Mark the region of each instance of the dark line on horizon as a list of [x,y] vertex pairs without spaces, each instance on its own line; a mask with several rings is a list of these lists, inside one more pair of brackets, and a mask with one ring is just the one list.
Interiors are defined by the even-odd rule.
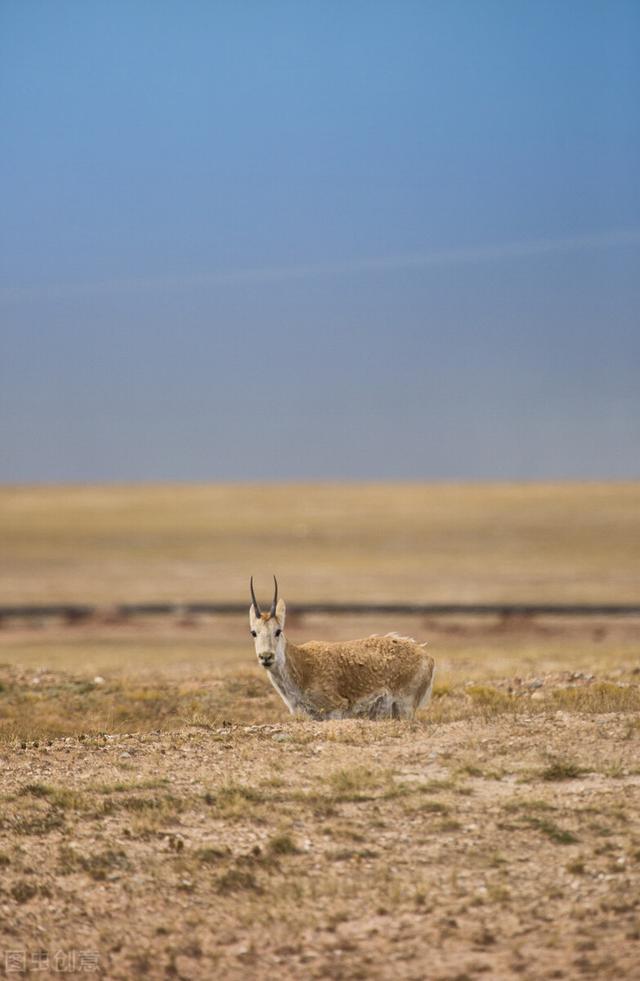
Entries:
[[[544,616],[567,617],[615,616],[640,616],[640,603],[611,604],[493,603],[363,603],[359,602],[345,603],[317,602],[289,605],[289,615],[300,616],[311,614],[359,615],[394,614],[398,615],[527,617]],[[70,623],[99,618],[108,621],[147,616],[244,615],[248,609],[247,603],[227,602],[194,602],[188,603],[150,602],[104,606],[77,604],[21,604],[0,606],[0,620],[62,618]]]

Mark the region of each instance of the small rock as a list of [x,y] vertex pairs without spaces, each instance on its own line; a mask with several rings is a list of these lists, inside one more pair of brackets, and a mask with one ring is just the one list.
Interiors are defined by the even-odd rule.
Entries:
[[543,683],[542,679],[536,678],[527,684],[527,686],[530,690],[534,690],[543,687],[544,681]]
[[131,757],[132,753],[125,751],[120,754],[120,759],[132,758]]
[[273,741],[283,742],[291,740],[291,736],[287,733],[283,732],[276,732],[272,737]]
[[93,682],[96,685],[102,685],[105,683],[105,679],[101,676],[98,675],[94,677]]

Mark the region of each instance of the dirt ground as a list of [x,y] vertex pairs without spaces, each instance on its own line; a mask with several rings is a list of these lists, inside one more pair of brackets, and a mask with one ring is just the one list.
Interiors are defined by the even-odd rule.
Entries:
[[[163,656],[152,664],[161,626],[142,628],[85,627],[2,632],[0,681],[0,974],[92,973],[104,978],[398,978],[452,981],[480,978],[638,978],[640,974],[640,656],[638,623],[487,626],[470,631],[456,624],[431,625],[432,646],[441,671],[431,707],[414,722],[311,723],[291,718],[254,663],[244,635],[241,650],[206,663],[203,651],[216,624],[165,627]],[[316,625],[301,624],[297,633],[316,633]],[[81,666],[77,650],[92,651]]]
[[[91,602],[104,610],[95,620],[72,624],[45,617],[28,625],[5,617],[0,624],[0,976],[82,974],[111,979],[414,979],[420,981],[640,979],[640,620],[560,620],[295,617],[296,602],[319,600],[479,602],[632,602],[638,600],[639,484],[358,485],[0,488],[0,602]],[[112,605],[139,600],[248,600],[249,574],[269,596],[273,571],[290,608],[286,631],[293,641],[346,639],[395,630],[427,642],[438,667],[433,702],[415,721],[312,723],[292,718],[255,661],[246,616],[118,620]]]

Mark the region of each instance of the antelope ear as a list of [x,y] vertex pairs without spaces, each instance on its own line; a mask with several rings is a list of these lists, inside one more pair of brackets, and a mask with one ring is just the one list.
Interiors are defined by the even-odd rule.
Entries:
[[278,623],[281,629],[284,627],[286,614],[286,605],[284,599],[280,598],[277,604],[275,616]]
[[251,604],[249,612],[249,616],[250,624],[251,629],[254,629],[256,624],[259,619],[256,614],[253,604]]

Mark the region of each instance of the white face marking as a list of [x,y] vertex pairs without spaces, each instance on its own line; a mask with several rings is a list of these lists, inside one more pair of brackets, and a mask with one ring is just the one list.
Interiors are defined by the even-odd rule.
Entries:
[[263,667],[270,669],[284,660],[284,652],[285,642],[282,630],[284,623],[284,614],[277,611],[275,616],[272,616],[265,620],[261,616],[257,616],[252,605],[250,609],[250,627],[254,640],[256,654],[259,662]]

